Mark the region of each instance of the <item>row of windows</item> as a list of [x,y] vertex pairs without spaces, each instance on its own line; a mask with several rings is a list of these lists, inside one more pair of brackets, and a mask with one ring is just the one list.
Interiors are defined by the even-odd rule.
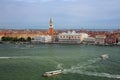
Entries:
[[59,38],[67,38],[72,39],[70,38],[74,39],[72,38],[77,39],[81,37],[79,36],[59,36]]

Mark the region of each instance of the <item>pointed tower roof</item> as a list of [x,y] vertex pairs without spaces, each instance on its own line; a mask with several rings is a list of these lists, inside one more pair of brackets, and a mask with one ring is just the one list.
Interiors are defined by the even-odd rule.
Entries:
[[50,21],[50,23],[53,23],[53,20],[51,16]]

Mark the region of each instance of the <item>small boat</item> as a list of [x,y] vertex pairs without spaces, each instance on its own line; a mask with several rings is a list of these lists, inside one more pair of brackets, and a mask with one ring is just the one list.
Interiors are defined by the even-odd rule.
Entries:
[[62,72],[62,70],[55,70],[57,71],[53,71],[45,72],[43,75],[43,77],[49,77],[61,74]]
[[108,54],[104,54],[99,57],[102,58],[104,60],[109,58]]

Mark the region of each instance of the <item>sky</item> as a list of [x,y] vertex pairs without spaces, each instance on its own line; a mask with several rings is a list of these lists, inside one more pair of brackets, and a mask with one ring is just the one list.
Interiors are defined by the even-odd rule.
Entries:
[[53,19],[54,24],[54,28],[59,29],[99,29],[120,29],[120,0],[0,0],[0,29],[5,29],[9,28],[10,29],[47,29],[49,26],[49,20],[51,16]]

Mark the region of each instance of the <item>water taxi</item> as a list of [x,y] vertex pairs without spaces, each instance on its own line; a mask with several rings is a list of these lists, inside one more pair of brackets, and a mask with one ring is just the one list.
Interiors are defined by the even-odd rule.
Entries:
[[49,77],[61,74],[62,72],[62,70],[57,70],[53,71],[45,72],[43,75],[43,77]]

